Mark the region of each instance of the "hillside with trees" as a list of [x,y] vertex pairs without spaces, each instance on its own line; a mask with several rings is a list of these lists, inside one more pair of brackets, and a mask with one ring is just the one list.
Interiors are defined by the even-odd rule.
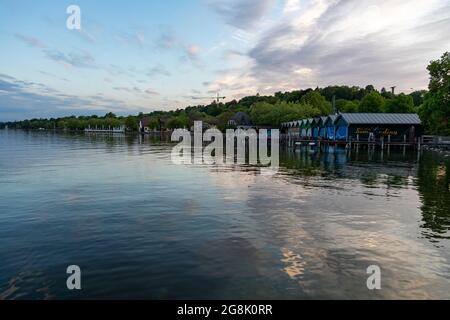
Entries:
[[268,126],[277,127],[283,122],[305,118],[333,114],[332,101],[334,95],[336,100],[336,112],[413,112],[419,109],[419,105],[415,105],[412,95],[397,94],[390,99],[385,98],[371,86],[365,88],[341,86],[323,88],[309,89],[282,93],[278,92],[271,96],[262,96],[258,95],[245,97],[239,101],[235,100],[225,103],[212,102],[208,105],[190,106],[184,109],[179,109],[171,111],[157,111],[147,114],[142,114],[124,117],[109,113],[103,116],[72,116],[54,119],[33,119],[15,122],[8,122],[0,124],[1,127],[5,127],[29,130],[38,129],[50,129],[75,131],[90,127],[117,127],[122,125],[126,126],[129,131],[137,131],[139,119],[145,116],[150,118],[149,128],[157,129],[161,126],[168,129],[191,127],[194,121],[202,121],[222,129],[226,128],[229,121],[234,114],[241,111],[249,114],[254,124],[260,126]]
[[[238,112],[245,112],[250,116],[254,125],[263,126],[279,127],[280,123],[311,117],[328,115],[334,112],[374,112],[401,113],[418,112],[425,126],[427,132],[434,134],[450,135],[450,53],[446,53],[438,60],[432,61],[428,67],[430,78],[429,90],[416,91],[409,94],[395,94],[382,87],[379,91],[370,84],[364,88],[353,86],[330,86],[322,88],[299,90],[288,92],[278,92],[270,96],[263,96],[258,94],[223,103],[212,102],[208,105],[189,106],[184,109],[180,109],[169,111],[157,111],[147,114],[131,115],[127,117],[119,117],[111,113],[101,116],[73,116],[55,119],[33,119],[15,122],[0,123],[0,128],[8,127],[27,130],[31,129],[82,130],[88,127],[115,127],[123,125],[130,131],[137,131],[139,119],[145,116],[150,119],[149,127],[153,129],[164,129],[187,128],[191,127],[194,121],[202,121],[215,126],[222,130],[228,127],[229,120]],[[333,110],[333,101],[335,101],[335,110]]]

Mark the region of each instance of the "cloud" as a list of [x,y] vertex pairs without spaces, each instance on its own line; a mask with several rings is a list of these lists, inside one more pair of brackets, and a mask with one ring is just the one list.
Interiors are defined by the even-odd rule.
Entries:
[[377,87],[396,85],[402,90],[408,90],[412,87],[418,89],[426,87],[428,79],[426,68],[429,61],[437,58],[450,47],[450,39],[447,34],[450,29],[450,2],[442,0],[414,0],[406,2],[396,0],[374,1],[347,0],[337,1],[313,0],[306,3],[286,0],[282,14],[258,35],[258,39],[246,55],[239,68],[232,68],[225,72],[209,85],[210,89],[230,90],[233,95],[251,91],[270,94],[276,91],[337,84],[362,85],[373,84]]
[[159,93],[153,90],[149,89],[148,89],[144,91],[146,94],[151,95],[160,95]]
[[252,27],[266,15],[271,9],[275,2],[274,0],[209,0],[208,3],[211,8],[228,24],[239,29],[247,29]]
[[191,60],[196,60],[198,59],[201,52],[201,48],[199,46],[195,45],[190,45],[186,47],[185,50],[186,57],[190,59]]
[[43,84],[19,79],[12,77],[8,75],[0,74],[0,121],[10,121],[28,118],[36,118],[75,115],[80,115],[85,114],[87,110],[92,114],[99,114],[103,112],[114,111],[137,110],[139,108],[130,106],[122,101],[116,99],[106,98],[100,95],[86,96],[77,96],[60,92]]
[[130,33],[126,33],[116,34],[113,38],[121,44],[127,46],[134,46],[143,49],[145,44],[145,36],[143,32],[139,31],[140,32]]
[[39,48],[44,49],[42,48],[46,48],[46,46],[42,41],[37,38],[24,35],[20,34],[14,34],[15,37],[20,40],[26,44],[31,47]]
[[145,74],[150,77],[157,76],[167,76],[167,77],[171,76],[171,74],[164,66],[160,65],[157,65],[153,67]]
[[185,63],[183,64],[188,64],[200,70],[204,70],[205,68],[204,57],[202,49],[197,45],[193,44],[189,45],[187,45],[183,48],[183,52],[181,57],[180,58],[180,62]]
[[113,87],[113,89],[117,91],[121,91],[129,93],[142,93],[142,90],[136,87],[126,87],[123,86],[119,87]]
[[97,37],[92,33],[88,31],[83,27],[83,28],[79,30],[75,30],[78,35],[83,39],[89,42],[90,43],[96,43],[97,41]]
[[74,67],[79,68],[97,68],[95,60],[93,56],[86,51],[83,50],[79,51],[73,51],[67,54],[55,49],[44,50],[44,53],[47,58],[56,62],[61,63],[66,66]]
[[[70,33],[78,36],[85,41],[91,44],[97,43],[101,37],[105,30],[105,26],[103,26],[100,22],[84,17],[83,20],[82,28],[78,30],[71,30]],[[52,28],[58,27],[58,22],[53,22]]]
[[41,73],[43,75],[59,80],[66,82],[70,82],[69,81],[67,78],[61,77],[58,76],[48,72],[40,70],[39,73]]
[[175,48],[178,42],[174,33],[169,27],[162,26],[159,35],[155,41],[155,46],[159,49],[161,49],[166,50]]
[[159,93],[151,89],[147,89],[143,90],[137,87],[129,87],[122,86],[118,87],[113,87],[114,90],[119,91],[120,91],[132,94],[137,94],[154,95],[152,96],[160,95]]

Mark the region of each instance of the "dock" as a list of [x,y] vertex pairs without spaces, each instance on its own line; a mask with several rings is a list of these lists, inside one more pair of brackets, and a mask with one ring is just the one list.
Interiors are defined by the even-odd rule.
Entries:
[[126,130],[125,126],[120,126],[122,127],[115,127],[111,128],[111,127],[106,128],[102,127],[103,128],[96,128],[98,127],[93,128],[89,127],[84,130],[86,134],[87,133],[118,133],[122,134],[126,132]]

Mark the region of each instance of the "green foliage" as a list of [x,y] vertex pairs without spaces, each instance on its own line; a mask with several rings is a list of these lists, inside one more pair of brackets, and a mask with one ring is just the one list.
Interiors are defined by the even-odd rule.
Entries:
[[216,117],[216,124],[219,130],[224,130],[228,128],[229,128],[228,123],[235,113],[229,110],[227,110]]
[[326,100],[318,91],[311,91],[303,96],[300,100],[300,103],[304,105],[309,105],[316,109],[318,109],[320,113],[319,115],[329,115],[333,112],[332,111],[331,103]]
[[359,107],[359,103],[355,101],[340,100],[336,102],[336,107],[339,112],[346,113],[354,113],[358,112]]
[[125,122],[124,123],[127,129],[127,130],[132,131],[137,131],[138,127],[138,120],[136,118],[132,116],[128,116],[125,120]]
[[275,104],[270,104],[266,102],[260,102],[255,104],[251,109],[250,114],[253,124],[260,126],[274,126],[278,127],[281,123],[306,118],[317,116],[321,115],[321,111],[311,105],[302,103],[291,103],[282,101]]
[[426,90],[418,90],[420,91],[415,91],[408,95],[412,97],[414,103],[414,107],[415,105],[417,107],[422,105],[424,101],[424,98],[426,94],[428,91]]
[[159,130],[160,128],[160,126],[159,117],[157,117],[153,116],[155,117],[151,117],[149,122],[148,127],[152,130]]
[[391,92],[388,91],[383,87],[380,92],[382,96],[386,99],[390,99],[394,98],[395,95]]
[[402,93],[400,94],[395,96],[391,99],[386,100],[385,109],[384,111],[388,113],[410,113],[414,112],[414,102],[412,97],[408,95]]
[[450,135],[450,124],[449,120],[450,116],[450,52],[445,52],[439,60],[432,61],[427,68],[430,74],[429,92],[424,96],[424,102],[419,111],[421,118],[425,125],[429,133],[441,135]]
[[382,112],[385,104],[385,99],[376,91],[372,91],[366,95],[362,100],[359,106],[359,112],[372,113],[377,113]]
[[372,85],[367,85],[365,89],[366,91],[370,93],[370,92],[375,91],[376,91],[374,86]]
[[271,96],[254,95],[245,97],[240,100],[233,100],[226,103],[213,103],[206,105],[189,106],[184,109],[169,111],[155,111],[148,114],[141,113],[135,116],[121,117],[111,112],[103,116],[73,116],[54,119],[35,119],[13,122],[0,123],[0,129],[5,127],[29,130],[43,129],[50,130],[82,130],[88,127],[116,127],[125,125],[128,131],[137,131],[139,120],[145,117],[150,117],[149,129],[158,129],[190,128],[195,121],[202,121],[215,126],[222,130],[228,128],[228,123],[235,113],[240,112],[248,113],[255,125],[278,127],[280,123],[323,115],[328,115],[332,113],[331,101],[336,98],[336,110],[343,113],[362,112],[413,112],[417,109],[429,133],[446,135],[450,135],[449,121],[450,109],[449,97],[450,85],[450,53],[445,53],[440,60],[431,62],[428,68],[431,77],[429,91],[416,91],[408,95],[403,94],[395,95],[383,88],[380,94],[372,84],[365,87],[349,86],[330,86],[322,88],[299,90],[288,92],[278,92]]
[[189,119],[185,113],[180,113],[179,115],[171,118],[167,121],[167,128],[172,129],[184,128],[188,128],[190,124],[190,120]]

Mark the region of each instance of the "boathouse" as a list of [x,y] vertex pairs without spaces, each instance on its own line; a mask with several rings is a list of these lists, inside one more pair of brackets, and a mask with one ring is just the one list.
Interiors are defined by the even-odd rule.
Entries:
[[313,119],[311,117],[310,119],[306,119],[305,126],[306,131],[306,135],[305,136],[309,138],[313,137],[312,136],[312,123]]
[[326,138],[326,129],[325,122],[327,121],[328,117],[324,116],[322,118],[321,116],[318,125],[319,123],[319,128],[318,137],[322,139]]
[[337,116],[334,122],[335,130],[335,139],[339,141],[346,141],[353,140],[368,141],[378,139],[385,137],[392,141],[407,141],[413,144],[416,139],[422,135],[422,128],[421,121],[418,115],[413,113],[342,113]]
[[320,118],[313,118],[311,122],[311,137],[316,138],[317,138],[319,129],[318,126],[318,119]]
[[326,132],[325,135],[325,139],[332,140],[334,140],[335,136],[335,128],[334,123],[336,119],[337,116],[335,115],[331,115],[327,117],[327,118],[323,123]]
[[293,136],[298,136],[299,134],[299,130],[296,125],[297,121],[291,121],[293,122],[286,123],[285,128],[286,126],[288,135]]
[[344,113],[340,114],[289,122],[282,124],[282,129],[287,129],[288,135],[306,139],[317,138],[322,140],[341,141],[371,141],[386,138],[386,141],[413,143],[418,138],[422,136],[423,131],[420,118],[417,114],[411,113]]
[[139,132],[142,133],[147,133],[151,131],[151,130],[149,126],[151,121],[151,118],[149,117],[143,117],[139,122]]
[[306,130],[307,132],[306,125],[306,120],[304,119],[298,122],[301,124],[299,125],[300,129],[300,136],[302,136],[302,137],[306,136]]

